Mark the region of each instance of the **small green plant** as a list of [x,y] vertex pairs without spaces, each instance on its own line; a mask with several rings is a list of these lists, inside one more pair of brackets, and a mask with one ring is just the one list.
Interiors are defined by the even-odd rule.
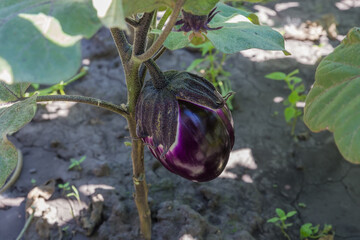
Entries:
[[302,208],[306,208],[307,205],[304,203],[300,202],[299,204],[298,202],[298,206]]
[[58,186],[61,190],[62,188],[62,194],[66,193],[65,192],[70,190],[70,186],[69,182],[67,182],[63,184],[58,184]]
[[292,137],[294,135],[296,123],[298,119],[304,112],[296,106],[299,101],[305,101],[306,95],[304,94],[305,88],[301,78],[294,76],[299,73],[299,69],[297,69],[286,75],[285,73],[281,72],[274,72],[266,75],[265,77],[269,79],[285,81],[288,87],[291,92],[288,96],[284,103],[286,107],[284,111],[284,116],[287,123],[292,125],[291,133]]
[[83,163],[86,158],[86,156],[81,157],[79,160],[77,160],[73,158],[70,159],[71,162],[68,168],[68,170],[75,170],[80,171],[82,170],[81,165],[82,161]]
[[[196,59],[191,63],[187,69],[187,71],[195,70],[199,73],[205,78],[212,82],[214,86],[218,89],[223,96],[227,96],[230,93],[232,93],[231,83],[229,77],[231,73],[223,69],[227,56],[228,55],[224,53],[220,54],[220,51],[215,49],[214,45],[210,41],[197,45],[190,45],[194,48],[199,48],[202,54],[202,58]],[[230,95],[227,100],[227,103],[230,110],[233,110],[232,101],[233,96]]]
[[306,223],[302,225],[300,229],[300,238],[301,240],[308,239],[317,239],[328,235],[331,234],[332,230],[332,225],[325,224],[322,230],[319,230],[320,225],[313,226],[312,223]]
[[80,203],[80,197],[79,193],[77,189],[73,184],[71,187],[72,191],[65,196],[70,197],[72,196],[76,198],[79,203]]
[[37,180],[33,178],[31,179],[31,183],[34,187],[35,186],[37,181],[35,181]]
[[295,211],[291,211],[287,213],[285,213],[282,209],[278,208],[277,207],[275,211],[277,215],[278,216],[267,220],[268,223],[272,223],[274,224],[281,229],[281,231],[285,237],[289,240],[291,239],[287,233],[286,232],[287,229],[293,225],[292,223],[286,223],[286,220],[291,217],[298,213]]

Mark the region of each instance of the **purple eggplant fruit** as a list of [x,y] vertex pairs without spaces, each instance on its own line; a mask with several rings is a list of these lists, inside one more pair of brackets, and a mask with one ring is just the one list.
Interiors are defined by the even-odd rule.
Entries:
[[138,136],[142,138],[152,153],[168,170],[189,180],[202,182],[211,180],[219,176],[226,166],[230,152],[234,144],[234,133],[232,116],[226,105],[225,101],[210,82],[203,78],[188,72],[167,71],[163,73],[153,64],[147,64],[152,79],[145,82],[137,103],[136,109],[137,131]]

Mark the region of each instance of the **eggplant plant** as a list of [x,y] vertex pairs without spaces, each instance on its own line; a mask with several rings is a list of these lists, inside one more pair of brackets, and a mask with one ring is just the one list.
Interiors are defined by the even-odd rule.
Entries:
[[[267,26],[261,26],[255,14],[229,6],[217,0],[159,0],[56,0],[52,1],[32,0],[1,0],[0,5],[0,184],[2,192],[13,184],[20,172],[22,164],[22,153],[6,138],[31,121],[36,112],[37,102],[60,101],[68,101],[88,104],[103,108],[123,116],[128,125],[131,142],[131,153],[135,193],[134,198],[139,215],[141,235],[146,239],[151,239],[151,213],[147,201],[148,187],[146,181],[144,165],[144,145],[148,146],[152,154],[171,172],[193,181],[208,181],[217,177],[225,167],[234,143],[234,128],[231,113],[225,103],[227,96],[221,96],[209,81],[192,73],[172,71],[162,72],[155,62],[166,49],[174,50],[185,47],[194,41],[211,42],[215,48],[224,53],[228,54],[251,48],[283,51],[287,56],[282,35]],[[50,85],[57,84],[76,75],[81,67],[81,39],[93,36],[104,25],[110,31],[119,54],[125,74],[127,90],[127,103],[118,105],[88,96],[32,94],[27,93],[30,84],[41,84]],[[148,69],[151,79],[145,81],[145,76]],[[156,18],[161,11],[165,11],[160,19]],[[246,21],[236,16],[245,16]],[[125,36],[132,31],[132,37]]]

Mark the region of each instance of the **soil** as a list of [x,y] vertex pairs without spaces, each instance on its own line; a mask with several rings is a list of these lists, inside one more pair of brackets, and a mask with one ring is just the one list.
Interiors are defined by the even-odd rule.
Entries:
[[[286,239],[279,228],[266,221],[275,216],[275,209],[280,208],[287,212],[295,210],[297,214],[286,221],[292,225],[286,231],[292,239],[299,239],[300,225],[309,222],[317,225],[332,224],[335,233],[334,240],[360,240],[360,166],[347,163],[339,153],[330,132],[311,133],[300,119],[295,127],[296,139],[290,135],[291,127],[286,124],[283,115],[284,105],[273,100],[277,97],[287,98],[289,92],[284,83],[263,78],[266,74],[276,71],[289,72],[298,69],[308,91],[314,81],[314,75],[319,58],[330,53],[340,42],[349,29],[360,22],[360,6],[357,0],[304,0],[300,1],[279,1],[246,6],[259,15],[261,23],[286,33],[286,49],[293,54],[287,57],[281,52],[265,51],[253,49],[228,56],[225,67],[231,74],[230,78],[235,92],[233,113],[236,141],[228,164],[223,174],[213,181],[204,183],[191,182],[169,172],[145,149],[146,177],[149,184],[149,202],[151,207],[153,239],[213,239],[266,240]],[[23,151],[24,167],[20,177],[14,186],[0,197],[0,240],[14,240],[25,224],[26,198],[28,194],[45,209],[40,216],[35,216],[23,239],[140,239],[137,211],[133,199],[132,171],[129,147],[123,144],[130,140],[125,120],[120,116],[91,106],[59,102],[40,106],[34,120],[24,128],[10,138]],[[67,94],[78,94],[100,98],[120,104],[126,102],[124,74],[109,32],[102,28],[92,39],[83,41],[83,56],[89,67],[88,75],[67,87]],[[183,49],[164,54],[158,61],[161,68],[183,70],[195,59],[201,57],[200,53]],[[73,197],[66,197],[56,185],[67,182],[77,187],[80,195],[80,203]],[[71,158],[78,159],[86,155],[81,171],[68,171]],[[328,19],[336,19],[338,35],[327,28],[333,22],[323,23]]]

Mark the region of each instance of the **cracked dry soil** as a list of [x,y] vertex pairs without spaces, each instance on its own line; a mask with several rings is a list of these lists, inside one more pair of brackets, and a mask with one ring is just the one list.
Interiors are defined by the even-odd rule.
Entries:
[[[267,52],[259,50],[249,50],[229,56],[224,69],[230,71],[233,90],[237,93],[233,99],[236,141],[229,163],[224,173],[217,179],[207,183],[194,183],[174,175],[166,170],[145,150],[146,175],[149,185],[149,202],[151,207],[153,226],[153,239],[209,239],[270,240],[285,239],[279,229],[265,221],[275,215],[275,208],[282,208],[287,212],[295,209],[298,213],[288,221],[295,224],[286,231],[292,239],[299,239],[299,229],[302,224],[309,222],[322,225],[331,224],[335,231],[334,240],[360,240],[360,167],[347,162],[340,156],[330,132],[311,133],[300,120],[296,127],[296,134],[309,137],[294,141],[282,115],[284,105],[273,101],[275,97],[286,97],[289,93],[282,82],[265,79],[264,75],[276,71],[290,72],[295,69],[299,70],[307,90],[311,88],[318,58],[331,52],[348,30],[360,22],[360,7],[357,1],[323,0],[306,0],[302,1],[279,1],[261,5],[248,5],[258,15],[263,23],[287,32],[286,47],[293,55],[286,57],[280,52]],[[90,106],[66,103],[54,103],[40,106],[34,120],[10,139],[24,152],[24,166],[21,176],[14,186],[0,197],[0,240],[16,239],[25,222],[26,195],[34,188],[31,179],[36,180],[36,186],[48,182],[42,190],[58,184],[68,182],[79,190],[81,203],[72,197],[66,199],[59,188],[52,188],[53,193],[49,199],[41,201],[43,212],[34,219],[23,239],[140,239],[137,213],[132,195],[133,191],[130,149],[123,144],[129,140],[125,121],[119,116]],[[89,59],[89,73],[82,79],[75,82],[67,89],[67,93],[92,96],[119,103],[126,102],[125,83],[120,61],[110,35],[106,29],[102,29],[90,40],[83,41],[83,59]],[[165,53],[158,61],[163,70],[174,69],[183,70],[195,59],[200,57],[199,53],[183,50]],[[316,39],[303,24],[308,20],[315,21],[325,14],[332,14],[336,20],[339,35],[336,39],[321,31]],[[80,172],[67,170],[71,158],[79,158],[87,156]],[[299,207],[299,203],[304,203],[307,207]]]

